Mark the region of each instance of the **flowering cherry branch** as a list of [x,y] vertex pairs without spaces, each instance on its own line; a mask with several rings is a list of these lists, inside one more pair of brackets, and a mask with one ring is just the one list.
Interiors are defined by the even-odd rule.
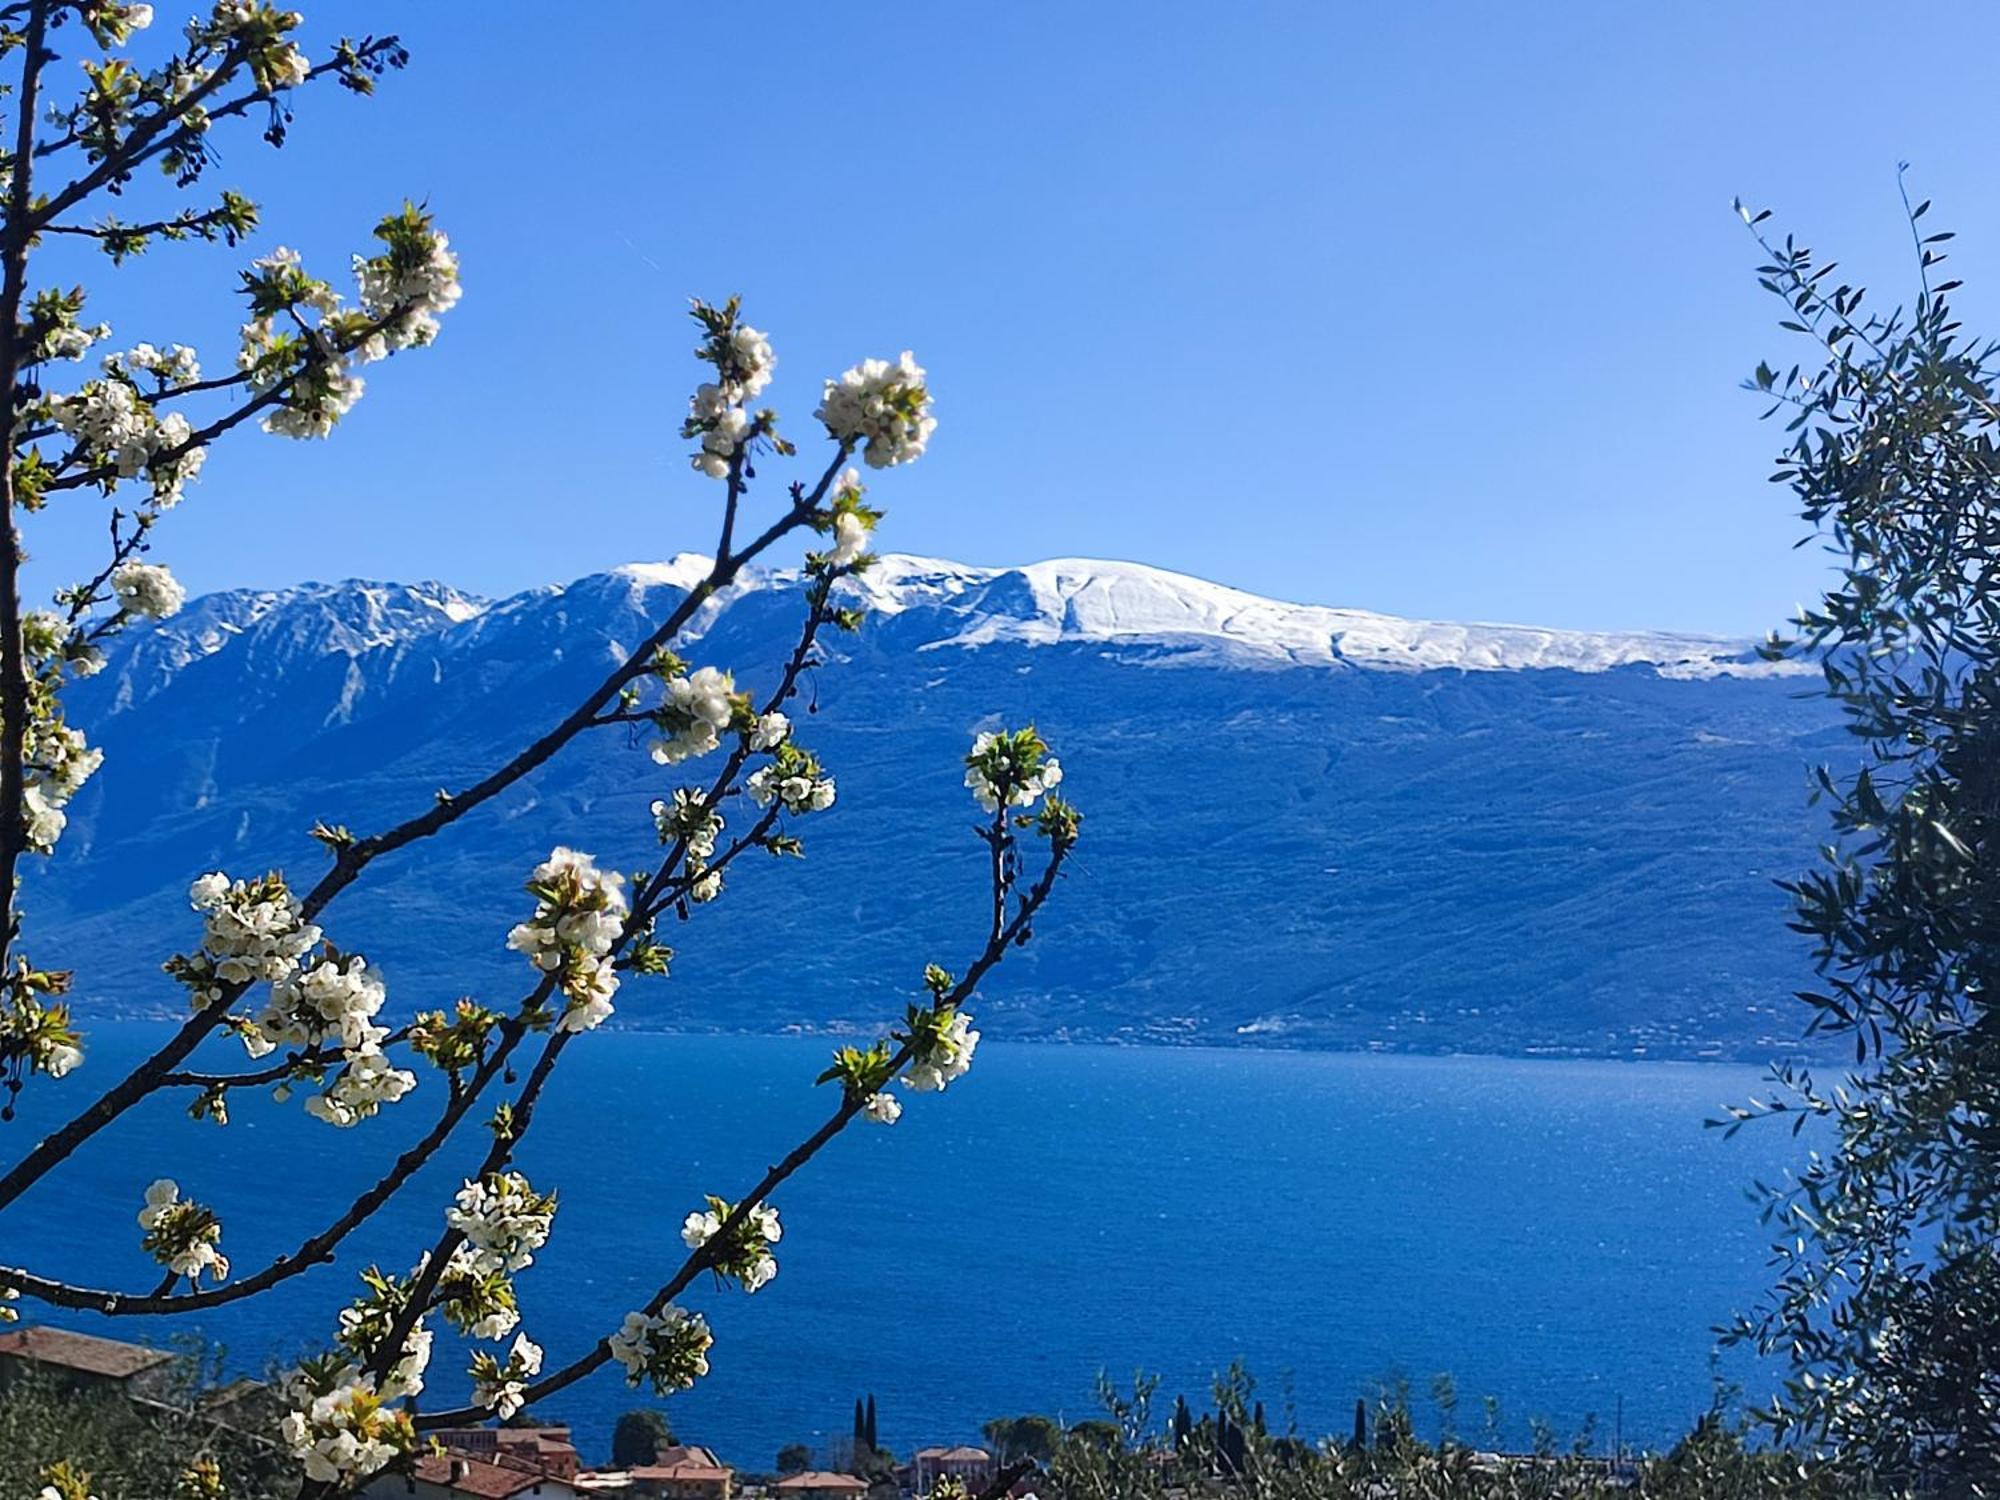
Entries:
[[[749,850],[801,854],[800,823],[835,804],[836,780],[785,714],[829,627],[857,629],[864,612],[837,602],[841,582],[866,569],[878,520],[856,467],[890,469],[921,456],[936,425],[927,378],[912,357],[862,361],[825,385],[816,416],[832,452],[816,482],[797,481],[760,530],[748,508],[760,458],[796,452],[761,397],[776,365],[769,341],[728,304],[694,304],[705,378],[681,427],[694,471],[721,482],[718,544],[707,572],[568,712],[504,763],[410,817],[369,834],[317,825],[331,864],[298,894],[281,875],[202,874],[188,890],[201,936],[162,967],[186,992],[190,1014],[156,1051],[0,1172],[2,1211],[140,1101],[168,1088],[196,1090],[188,1113],[226,1126],[232,1097],[269,1085],[281,1099],[306,1082],[305,1111],[333,1128],[356,1128],[418,1088],[421,1061],[445,1081],[433,1124],[325,1226],[250,1274],[233,1275],[220,1216],[164,1177],[144,1190],[139,1248],[161,1268],[153,1291],[126,1294],[0,1265],[0,1321],[18,1297],[108,1315],[187,1313],[251,1298],[326,1262],[423,1169],[494,1093],[532,1034],[544,1038],[519,1087],[490,1108],[491,1140],[430,1247],[400,1276],[369,1267],[324,1352],[288,1380],[281,1435],[311,1495],[342,1496],[419,1451],[412,1401],[422,1390],[437,1318],[476,1341],[514,1340],[471,1356],[475,1411],[510,1416],[528,1398],[614,1360],[667,1391],[707,1372],[708,1326],[671,1300],[702,1269],[755,1291],[775,1274],[779,1219],[767,1198],[855,1117],[892,1125],[903,1107],[888,1086],[936,1092],[967,1071],[978,1037],[962,1007],[1009,946],[1026,941],[1077,836],[1078,814],[1053,793],[1062,769],[1032,728],[978,736],[964,764],[992,858],[986,944],[962,979],[927,968],[928,1001],[871,1049],[843,1048],[822,1080],[841,1083],[840,1109],[736,1204],[712,1197],[682,1228],[689,1255],[658,1297],[575,1365],[540,1382],[542,1350],[519,1329],[514,1282],[549,1236],[557,1205],[512,1165],[565,1052],[611,1016],[621,983],[670,971],[658,924],[715,902]],[[61,391],[54,373],[111,336],[85,319],[83,290],[29,292],[29,254],[45,235],[95,242],[115,265],[153,239],[241,239],[258,225],[255,205],[235,194],[129,223],[82,209],[152,163],[185,189],[216,160],[205,140],[218,121],[269,107],[268,142],[283,144],[292,93],[325,75],[362,94],[403,56],[393,38],[340,44],[333,61],[312,67],[293,39],[301,18],[267,0],[216,0],[165,63],[143,74],[117,53],[153,14],[136,0],[22,0],[0,53],[20,52],[16,151],[0,161],[7,207],[0,233],[0,397],[11,442],[0,491],[0,1079],[9,1100],[34,1076],[60,1081],[85,1060],[66,999],[72,975],[28,961],[17,902],[23,858],[50,853],[66,826],[66,804],[104,758],[64,716],[64,687],[104,667],[106,642],[133,625],[175,615],[186,595],[167,567],[143,559],[216,440],[251,423],[287,438],[325,438],[363,392],[362,368],[432,341],[459,296],[457,260],[425,211],[410,205],[377,224],[378,252],[355,258],[353,303],[282,248],[251,262],[234,370],[205,377],[193,347],[140,345],[100,356],[101,373]],[[365,955],[341,951],[320,923],[373,863],[441,833],[542,768],[587,730],[628,725],[661,768],[718,755],[716,773],[651,801],[654,867],[629,881],[577,850],[557,847],[525,883],[534,908],[505,937],[536,977],[510,1014],[467,1000],[393,1028],[379,1021],[387,989]],[[808,533],[805,618],[794,648],[760,702],[718,665],[690,666],[673,651],[698,612],[786,537]],[[142,491],[111,513],[109,559],[94,576],[56,594],[56,612],[20,608],[21,520],[63,495]],[[85,29],[104,56],[84,59],[82,98],[49,112],[40,100],[52,27]],[[35,164],[76,149],[88,164],[54,193],[29,188]],[[1032,825],[1051,850],[1040,878],[1023,894],[1016,831]],[[251,1061],[241,1069],[190,1066],[217,1031],[234,1035]]]
[[[919,1044],[915,1038],[904,1041],[889,1058],[874,1090],[845,1089],[840,1107],[822,1124],[769,1169],[748,1194],[722,1215],[717,1228],[691,1250],[678,1269],[644,1306],[641,1317],[658,1319],[703,1270],[712,1269],[777,1188],[802,1168],[859,1115],[863,1114],[880,1086],[904,1071],[916,1057]],[[936,1010],[956,1012],[975,992],[987,973],[1001,961],[1008,948],[1026,939],[1035,916],[1050,895],[1073,845],[1057,838],[1039,878],[1021,900],[1017,912],[990,939],[963,976],[938,1001]],[[613,1339],[608,1336],[569,1364],[522,1390],[523,1403],[537,1402],[589,1376],[616,1357]],[[487,1413],[475,1407],[425,1414],[414,1419],[417,1431],[437,1430],[480,1420]]]

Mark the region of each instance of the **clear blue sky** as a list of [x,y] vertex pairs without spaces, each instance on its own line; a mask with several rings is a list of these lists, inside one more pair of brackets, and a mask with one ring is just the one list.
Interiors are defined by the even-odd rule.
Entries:
[[[368,396],[326,445],[247,435],[220,446],[156,549],[196,589],[343,576],[437,578],[492,594],[709,544],[715,486],[690,472],[676,431],[694,375],[684,298],[741,291],[781,357],[773,396],[795,437],[810,436],[819,379],[862,356],[913,348],[932,372],[942,426],[925,461],[881,477],[885,546],[993,564],[1070,554],[1135,558],[1278,596],[1436,617],[1753,632],[1776,622],[1819,576],[1781,491],[1764,482],[1777,432],[1736,384],[1761,356],[1789,353],[1729,199],[1740,192],[1885,294],[1911,270],[1894,177],[1899,158],[1954,229],[1971,318],[1995,310],[2000,234],[1991,156],[1990,79],[2000,13],[1968,4],[1915,25],[1892,7],[1828,4],[1805,20],[1774,6],[1211,4],[687,5],[304,4],[312,32],[400,30],[415,60],[371,102],[315,91],[282,154],[235,135],[216,181],[247,186],[268,210],[258,249],[288,242],[331,270],[402,195],[427,197],[462,256],[467,293],[436,348],[370,370]],[[213,370],[233,351],[232,270],[245,251],[156,251],[134,272],[93,276],[122,340],[195,341]],[[34,523],[44,582],[85,565],[101,510]]]

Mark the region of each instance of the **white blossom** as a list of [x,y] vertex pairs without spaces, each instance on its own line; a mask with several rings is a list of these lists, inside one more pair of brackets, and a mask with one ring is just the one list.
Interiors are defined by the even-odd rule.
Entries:
[[186,597],[185,590],[167,567],[129,560],[113,570],[110,583],[123,614],[157,620],[169,618],[181,611]]
[[37,717],[30,720],[24,737],[23,807],[28,843],[40,852],[51,852],[67,824],[66,805],[103,762],[103,751],[88,746],[82,733],[57,719]]
[[891,1125],[897,1122],[902,1112],[902,1103],[892,1095],[878,1092],[870,1095],[865,1101],[861,1111],[865,1118],[872,1123]]
[[48,330],[42,341],[43,358],[78,361],[96,344],[109,337],[111,333],[110,325],[102,323],[87,326],[64,321]]
[[538,900],[535,916],[510,930],[507,946],[526,955],[542,972],[559,974],[566,1008],[557,1021],[558,1029],[575,1032],[593,1028],[614,1012],[611,1000],[619,982],[608,955],[622,933],[628,914],[622,875],[598,870],[591,856],[559,846],[531,877],[526,887]]
[[503,1422],[513,1417],[525,1404],[525,1383],[541,1371],[543,1359],[543,1349],[523,1334],[516,1337],[504,1365],[486,1354],[475,1361],[475,1371],[478,1375],[472,1393],[473,1403],[491,1410]]
[[686,852],[693,860],[706,861],[714,856],[717,839],[724,826],[724,819],[708,804],[705,794],[699,789],[687,788],[674,791],[672,801],[656,800],[650,807],[663,840],[679,837],[685,841]]
[[145,1191],[144,1203],[136,1218],[145,1231],[144,1248],[177,1276],[197,1280],[205,1274],[218,1283],[227,1278],[230,1263],[220,1250],[221,1224],[212,1211],[179,1196],[178,1184],[164,1177],[153,1182]]
[[190,903],[205,916],[202,952],[195,960],[184,960],[175,971],[194,989],[196,1005],[210,1003],[221,996],[220,985],[282,980],[294,971],[300,959],[323,939],[320,928],[303,920],[303,906],[275,873],[247,883],[216,872],[199,877],[190,888]]
[[178,1201],[179,1191],[178,1185],[173,1179],[156,1179],[144,1192],[144,1206],[139,1212],[137,1221],[142,1228],[151,1229],[158,1225],[169,1209]]
[[716,368],[716,380],[699,385],[690,400],[689,415],[683,427],[683,436],[700,439],[701,447],[691,458],[693,468],[713,478],[727,478],[733,459],[749,435],[754,421],[744,407],[769,385],[776,360],[767,336],[749,325],[727,323],[728,316],[697,303],[696,315],[711,331],[697,353]]
[[628,1383],[635,1386],[648,1377],[661,1394],[690,1388],[696,1379],[709,1373],[708,1352],[714,1342],[704,1318],[670,1303],[655,1317],[636,1311],[627,1314],[620,1328],[605,1341],[611,1356],[626,1369]]
[[52,396],[47,403],[48,417],[58,428],[76,438],[81,448],[93,461],[109,469],[118,481],[149,477],[154,489],[154,505],[163,510],[178,502],[185,484],[197,475],[205,459],[205,450],[197,445],[168,458],[190,442],[193,431],[186,417],[176,411],[161,419],[128,378],[110,377],[90,382],[78,394]]
[[416,1088],[418,1079],[412,1071],[395,1068],[389,1059],[371,1044],[349,1055],[345,1066],[329,1090],[308,1096],[304,1107],[309,1114],[337,1127],[348,1128],[376,1114],[382,1105],[398,1101]]
[[385,231],[377,230],[390,243],[387,252],[372,258],[353,257],[361,308],[373,320],[390,319],[382,334],[389,349],[428,345],[438,333],[438,316],[454,307],[462,296],[457,257],[450,251],[447,237],[416,215],[386,222]]
[[822,402],[816,414],[834,438],[860,444],[863,461],[870,467],[883,468],[911,461],[922,455],[936,424],[924,371],[916,364],[910,351],[904,351],[895,364],[871,358],[826,382]]
[[[745,1211],[731,1226],[730,1241],[711,1258],[712,1268],[720,1275],[736,1277],[747,1293],[754,1293],[776,1276],[779,1265],[766,1247],[781,1240],[782,1230],[777,1210],[767,1204],[758,1204]],[[722,1233],[732,1211],[726,1202],[710,1197],[708,1210],[688,1213],[682,1227],[682,1241],[692,1250],[702,1249]]]
[[384,1397],[366,1379],[342,1383],[321,1394],[301,1393],[309,1398],[303,1407],[290,1411],[280,1423],[280,1435],[289,1450],[302,1463],[307,1480],[335,1485],[379,1472],[414,1445],[415,1436],[407,1417],[383,1406]]
[[970,1019],[963,1011],[954,1011],[949,1020],[916,1054],[902,1076],[904,1085],[917,1092],[943,1091],[947,1085],[967,1073],[981,1033],[970,1029]]
[[787,739],[791,730],[791,724],[787,716],[781,712],[771,711],[759,716],[750,735],[749,747],[754,752],[763,752],[773,749]]
[[468,1262],[475,1271],[516,1272],[533,1263],[533,1252],[546,1244],[555,1211],[555,1198],[535,1192],[525,1177],[516,1172],[503,1172],[464,1182],[445,1218],[449,1226],[462,1234],[473,1252]]
[[149,343],[140,343],[127,352],[105,356],[104,367],[107,373],[122,375],[134,371],[151,374],[169,388],[199,383],[201,370],[196,350],[176,343],[162,350]]
[[735,712],[736,697],[732,675],[711,667],[702,667],[689,674],[668,679],[665,685],[666,700],[656,715],[662,734],[651,746],[651,756],[659,764],[673,764],[711,752],[720,746],[720,732],[730,724]]
[[1028,807],[1060,783],[1064,774],[1058,758],[1042,753],[1036,738],[1032,761],[1024,757],[1021,741],[1033,731],[1023,731],[1020,735],[1004,736],[988,732],[976,735],[964,781],[980,807],[989,813],[999,811],[1003,794],[1008,806]]
[[835,516],[833,528],[834,546],[823,555],[829,567],[845,567],[854,562],[865,550],[870,539],[870,532],[860,516],[851,511],[841,511]]

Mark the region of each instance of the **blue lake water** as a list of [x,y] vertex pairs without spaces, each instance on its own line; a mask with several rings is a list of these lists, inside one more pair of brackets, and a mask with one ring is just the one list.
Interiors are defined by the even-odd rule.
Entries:
[[[1758,1071],[1735,1067],[986,1044],[972,1073],[946,1095],[915,1097],[895,1128],[853,1127],[776,1198],[785,1226],[778,1279],[754,1298],[703,1286],[685,1300],[706,1310],[718,1336],[710,1379],[667,1405],[678,1432],[744,1467],[768,1467],[779,1445],[844,1434],[856,1395],[876,1394],[885,1446],[972,1438],[987,1417],[1030,1411],[1092,1416],[1096,1373],[1159,1372],[1163,1397],[1204,1394],[1212,1374],[1240,1355],[1256,1374],[1274,1426],[1345,1432],[1355,1397],[1400,1374],[1422,1395],[1438,1371],[1454,1375],[1472,1428],[1479,1397],[1495,1396],[1517,1438],[1533,1414],[1571,1430],[1592,1412],[1636,1442],[1669,1441],[1709,1400],[1714,1326],[1754,1300],[1765,1280],[1766,1238],[1743,1187],[1781,1172],[1802,1148],[1775,1129],[1724,1141],[1701,1120],[1758,1089]],[[553,1239],[520,1283],[526,1331],[564,1362],[642,1302],[682,1254],[677,1226],[705,1190],[734,1198],[823,1117],[832,1095],[809,1086],[827,1054],[823,1040],[594,1033],[570,1048],[520,1158],[535,1183],[563,1194]],[[0,1257],[96,1284],[147,1290],[157,1277],[133,1222],[146,1183],[165,1174],[225,1216],[224,1248],[243,1272],[296,1243],[335,1213],[427,1119],[440,1091],[431,1076],[415,1096],[358,1131],[338,1132],[257,1096],[241,1099],[228,1129],[190,1122],[164,1100],[135,1112],[0,1219]],[[441,1228],[442,1203],[484,1143],[483,1133],[419,1178],[329,1266],[199,1324],[251,1373],[321,1340],[368,1260],[401,1269]],[[164,1034],[137,1024],[96,1029],[87,1067],[60,1085],[34,1082],[0,1144],[10,1157]],[[616,1413],[643,1402],[610,1372],[538,1408],[577,1425],[586,1461],[602,1462]],[[113,1336],[162,1339],[181,1321],[62,1317]],[[440,1336],[431,1393],[461,1398],[463,1359]],[[1765,1374],[1738,1356],[1723,1366],[1756,1396]]]

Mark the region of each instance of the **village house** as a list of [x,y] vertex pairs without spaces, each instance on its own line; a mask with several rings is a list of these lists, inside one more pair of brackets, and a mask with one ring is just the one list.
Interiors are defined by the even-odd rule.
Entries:
[[138,1400],[160,1400],[171,1394],[173,1355],[138,1345],[36,1324],[0,1332],[0,1387],[34,1374],[52,1379],[69,1389],[108,1391]]
[[868,1490],[867,1482],[851,1474],[808,1470],[779,1479],[772,1487],[772,1493],[781,1500],[859,1500]]
[[474,1427],[439,1429],[434,1435],[440,1446],[471,1457],[490,1461],[500,1456],[533,1466],[562,1479],[575,1479],[582,1466],[572,1439],[571,1429],[565,1426]]
[[600,1471],[579,1475],[579,1484],[597,1492],[615,1491],[652,1500],[732,1500],[734,1471],[721,1463],[709,1449],[692,1445],[674,1445],[660,1448],[653,1464],[636,1466],[624,1471]]
[[993,1478],[994,1468],[992,1456],[984,1449],[967,1446],[931,1447],[917,1451],[912,1462],[913,1490],[920,1496],[929,1495],[941,1479],[957,1480],[971,1493],[977,1494]]
[[485,1460],[450,1450],[444,1454],[419,1456],[410,1472],[380,1474],[359,1492],[363,1500],[579,1500],[583,1493],[570,1480],[503,1454]]

